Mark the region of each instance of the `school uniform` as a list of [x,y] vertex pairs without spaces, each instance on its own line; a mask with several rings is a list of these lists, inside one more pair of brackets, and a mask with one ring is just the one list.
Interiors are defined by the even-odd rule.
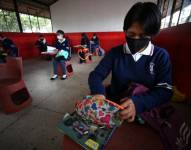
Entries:
[[91,39],[98,48],[99,46],[100,42],[98,38],[93,38]]
[[45,42],[41,39],[39,40],[34,44],[39,48],[40,52],[46,52],[47,50],[47,43]]
[[[91,51],[90,40],[87,38],[82,38],[81,41],[81,45],[86,46],[86,49],[87,47],[89,51],[87,51],[91,53]],[[87,52],[80,52],[80,56],[83,58],[84,56],[84,59]],[[80,59],[80,63],[86,62],[84,60]],[[89,57],[89,60],[92,60],[91,54]]]
[[2,46],[5,50],[6,52],[7,50],[8,55],[14,57],[18,57],[18,49],[11,39],[5,38],[2,40]]
[[91,44],[91,49],[92,53],[94,53],[96,49],[100,47],[99,43],[100,45],[100,43],[98,38],[93,38],[90,40],[94,43]]
[[87,49],[88,48],[90,51],[90,40],[87,38],[82,38],[81,41],[81,45],[85,46],[83,45],[85,45]]
[[[60,63],[62,68],[62,72],[64,76],[66,73],[65,61],[67,60],[64,56],[60,56],[55,58],[54,57],[53,64],[54,74],[57,74],[57,69],[58,63]],[[57,50],[58,48],[58,51],[64,50],[68,52],[69,55],[70,53],[68,40],[66,39],[63,40],[61,41],[62,40],[57,40],[55,46]]]
[[136,54],[132,55],[129,49],[127,44],[121,45],[111,49],[101,61],[94,71],[91,72],[89,78],[89,86],[92,94],[101,94],[106,95],[105,87],[102,85],[103,80],[109,75],[110,71],[112,75],[111,84],[109,90],[111,100],[115,101],[119,103],[119,100],[123,97],[119,97],[120,93],[123,93],[129,86],[132,82],[140,84],[148,88],[150,90],[141,94],[130,97],[134,103],[138,114],[144,111],[149,110],[153,108],[169,101],[172,95],[172,89],[171,64],[170,60],[169,55],[165,49],[155,46],[150,42],[144,51],[135,53]]

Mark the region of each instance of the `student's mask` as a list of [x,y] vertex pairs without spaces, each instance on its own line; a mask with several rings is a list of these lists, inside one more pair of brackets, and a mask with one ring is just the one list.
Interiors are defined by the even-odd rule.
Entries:
[[131,52],[131,54],[135,54],[136,53],[145,47],[148,46],[150,39],[149,38],[145,38],[137,39],[130,38],[126,36],[127,46],[128,44],[129,49]]
[[64,39],[63,38],[63,35],[57,35],[57,39],[60,40]]

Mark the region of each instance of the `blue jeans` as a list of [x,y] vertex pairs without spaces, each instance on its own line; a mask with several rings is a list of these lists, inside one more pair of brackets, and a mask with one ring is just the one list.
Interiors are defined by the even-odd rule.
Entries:
[[91,47],[91,51],[93,54],[98,47],[99,49],[99,44],[92,44]]
[[65,60],[58,60],[60,61],[53,59],[53,68],[54,74],[58,74],[58,64],[60,64],[62,69],[62,74],[65,75],[66,73]]
[[16,57],[18,57],[18,48],[16,47],[12,47],[9,51],[9,56]]

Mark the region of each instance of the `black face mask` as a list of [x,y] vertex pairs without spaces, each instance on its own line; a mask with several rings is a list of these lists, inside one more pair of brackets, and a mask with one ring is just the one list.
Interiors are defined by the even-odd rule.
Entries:
[[147,46],[148,46],[150,39],[149,38],[135,39],[127,37],[126,36],[126,40],[129,48],[132,54],[134,54],[141,50],[143,48]]

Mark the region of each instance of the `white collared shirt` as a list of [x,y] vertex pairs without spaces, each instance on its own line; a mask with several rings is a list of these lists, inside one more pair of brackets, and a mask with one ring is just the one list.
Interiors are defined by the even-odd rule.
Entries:
[[57,40],[61,43],[62,43],[67,39],[65,38]]
[[129,54],[133,55],[132,56],[135,62],[137,62],[143,55],[152,56],[154,48],[154,46],[150,41],[148,45],[143,51],[135,53],[136,54],[131,54],[131,53],[130,49],[129,48],[127,43],[124,44],[124,53]]

